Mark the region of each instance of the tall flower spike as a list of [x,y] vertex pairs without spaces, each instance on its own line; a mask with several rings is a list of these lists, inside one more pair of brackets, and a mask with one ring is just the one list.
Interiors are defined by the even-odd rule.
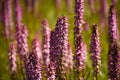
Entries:
[[6,38],[9,38],[10,34],[10,29],[8,17],[8,3],[7,5],[8,0],[7,2],[3,1],[4,15],[3,13],[4,17],[4,20],[3,18],[4,22],[5,30],[5,34]]
[[57,73],[56,71],[58,79],[58,80],[62,80],[66,79],[65,75],[67,72],[67,66],[68,68],[67,63],[66,57],[68,53],[68,21],[66,17],[64,16],[62,16],[58,18],[56,26],[55,31],[57,35],[56,39],[57,37],[57,45],[56,43],[57,47],[57,52],[58,56],[57,65],[58,63],[57,67],[57,71],[56,69]]
[[66,67],[66,62],[67,62],[65,58],[68,53],[68,46],[67,48],[68,44],[68,23],[66,22],[68,22],[66,17],[64,16],[62,16],[58,18],[55,30],[53,32],[52,30],[51,37],[51,44],[50,42],[51,46],[51,49],[50,47],[51,52],[50,53],[51,59],[53,62],[56,61],[55,64],[58,64],[56,65],[57,71],[56,69],[57,76],[59,80],[63,80],[65,77],[66,69],[67,65]]
[[33,41],[32,46],[32,51],[29,55],[28,59],[26,63],[26,76],[27,80],[42,80],[41,72],[41,68],[40,57],[39,59],[40,55],[39,57],[40,52],[38,43],[39,43],[37,38],[36,37]]
[[109,28],[108,26],[109,38],[110,43],[111,43],[118,40],[119,39],[117,25],[117,21],[115,9],[113,5],[111,5],[109,13],[108,24]]
[[113,5],[111,5],[109,15],[109,21],[108,19],[109,27],[109,41],[110,39],[109,43],[109,47],[108,60],[108,70],[109,68],[108,72],[109,70],[108,75],[110,80],[119,80],[120,78],[120,74],[119,76],[120,72],[119,73],[120,69],[120,50],[118,44],[118,39],[119,39],[118,35],[118,31],[116,22],[117,20],[116,19],[116,15],[115,10]]
[[20,56],[23,60],[26,60],[26,58],[28,51],[28,46],[27,41],[28,35],[28,31],[25,25],[22,25],[22,27],[18,27],[20,26],[16,27],[16,31],[17,35],[16,38],[17,36],[17,49],[19,50],[17,50]]
[[72,49],[70,43],[68,45],[68,53],[66,58],[68,61],[68,65],[71,70],[73,69],[73,58]]
[[11,9],[12,5],[12,0],[7,0],[2,2],[5,4],[1,4],[4,6],[4,15],[3,13],[4,17],[4,22],[5,30],[5,34],[6,38],[10,38],[10,31],[13,24],[12,19],[12,7]]
[[11,78],[14,79],[15,79],[16,75],[15,77],[16,71],[16,51],[15,53],[16,49],[15,51],[15,46],[13,42],[11,42],[9,48],[8,56],[9,58],[9,66],[11,74]]
[[117,42],[113,42],[109,47],[108,60],[108,72],[109,80],[119,80],[120,78],[120,49]]
[[75,34],[78,34],[82,32],[82,25],[84,22],[83,18],[84,16],[84,0],[75,0],[75,30],[76,30]]
[[100,12],[101,18],[100,16],[101,20],[101,26],[104,27],[106,26],[106,18],[108,14],[107,10],[108,12],[107,7],[108,9],[107,2],[106,0],[100,0],[101,2],[101,14]]
[[50,62],[50,30],[47,20],[43,20],[42,24],[43,30],[43,50],[42,48],[43,59],[44,63],[43,61],[44,67],[45,71],[46,69],[45,73],[46,73],[48,66]]
[[50,62],[48,69],[48,71],[47,80],[55,80],[55,75],[56,77],[55,72],[55,64],[52,62]]
[[15,23],[19,26],[21,26],[22,16],[22,9],[20,4],[20,0],[14,0],[15,2]]
[[[82,27],[84,22],[83,16],[84,18],[84,0],[75,0],[75,24],[74,22],[75,26],[74,31],[75,45],[75,63],[76,71],[76,75],[78,79],[82,79],[84,77],[82,76],[84,73],[85,66],[86,52],[86,48],[85,44],[82,39],[82,29],[83,31]],[[81,71],[83,72],[80,72]]]
[[100,46],[100,42],[98,30],[97,25],[93,25],[92,35],[91,38],[90,51],[91,54],[92,64],[93,65],[95,78],[97,79],[97,75],[99,72],[99,66],[101,62],[100,59],[100,51],[101,53]]
[[[82,39],[78,39],[81,41],[75,41],[79,43],[79,45],[75,50],[76,53],[75,56],[76,63],[75,63],[77,70],[77,72],[79,72],[85,69],[86,63],[85,64],[86,56],[86,52],[87,54],[86,50],[86,46],[84,42],[83,43]],[[79,38],[80,38],[80,37],[79,36]]]

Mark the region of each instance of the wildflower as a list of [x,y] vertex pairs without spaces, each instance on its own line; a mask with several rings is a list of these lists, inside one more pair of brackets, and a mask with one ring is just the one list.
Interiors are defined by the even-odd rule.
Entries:
[[66,58],[68,61],[68,65],[66,66],[70,66],[69,67],[72,71],[73,67],[73,58],[72,49],[70,43],[68,45],[68,53]]
[[84,0],[75,0],[75,30],[76,30],[75,34],[77,34],[81,33],[82,29],[82,26],[84,22],[83,18],[84,16]]
[[120,69],[120,49],[118,45],[119,44],[115,42],[113,43],[109,46],[108,59],[108,72],[109,80],[119,80],[120,78],[120,74],[119,76],[120,72],[119,73]]
[[115,10],[113,5],[111,5],[110,9],[108,22],[109,30],[109,45],[108,60],[108,75],[110,80],[119,80],[120,76],[119,77],[120,71],[119,73],[120,69],[120,52],[118,44],[118,40],[119,38],[118,34],[117,23],[115,22],[117,22]]
[[6,38],[10,38],[10,31],[13,24],[12,19],[12,7],[11,9],[12,5],[12,1],[10,0],[5,0],[7,1],[3,1],[3,5],[4,11],[3,10],[4,15],[3,13],[4,19],[3,18],[5,29],[5,34]]
[[47,80],[55,80],[55,64],[52,62],[50,62],[48,69],[48,75]]
[[25,60],[28,52],[28,46],[27,41],[28,35],[28,31],[25,25],[22,25],[22,27],[17,26],[16,29],[17,37],[16,35],[17,39],[17,49],[20,56],[23,60]]
[[16,51],[15,53],[16,49],[15,51],[15,46],[13,42],[11,42],[9,48],[8,56],[9,58],[9,66],[11,74],[11,76],[14,80],[15,79],[16,69]]
[[111,5],[109,13],[108,24],[109,28],[108,26],[109,35],[109,39],[110,43],[111,43],[118,40],[119,39],[117,26],[117,22],[115,9],[113,5]]
[[32,52],[30,53],[26,63],[26,68],[25,66],[26,70],[26,76],[27,80],[42,80],[41,72],[41,68],[40,64],[41,66],[40,59],[39,53],[40,55],[39,49],[38,40],[36,39],[34,39],[32,45]]
[[62,16],[58,18],[55,30],[52,32],[51,33],[51,50],[50,54],[53,59],[51,59],[54,63],[54,60],[56,65],[57,63],[56,67],[57,71],[56,69],[57,73],[56,71],[58,79],[60,79],[60,80],[66,77],[65,76],[64,74],[66,73],[66,62],[67,62],[65,58],[65,57],[68,53],[68,27],[67,18],[64,16]]
[[92,35],[91,38],[90,51],[91,55],[92,63],[94,70],[94,74],[97,79],[97,75],[99,72],[99,66],[101,62],[100,59],[100,51],[101,53],[100,46],[100,42],[98,30],[97,25],[93,25]]
[[45,20],[42,22],[43,30],[43,55],[46,67],[47,66],[48,66],[50,60],[49,59],[50,49],[49,51],[50,45],[50,30],[47,20]]
[[85,64],[86,56],[86,52],[87,54],[86,50],[86,46],[84,42],[80,41],[79,42],[79,47],[78,47],[74,50],[76,51],[75,58],[76,62],[75,65],[77,69],[78,73],[79,72],[85,69],[86,63]]
[[15,17],[15,23],[19,26],[21,26],[22,16],[22,9],[20,4],[20,0],[15,0],[15,15],[16,19]]

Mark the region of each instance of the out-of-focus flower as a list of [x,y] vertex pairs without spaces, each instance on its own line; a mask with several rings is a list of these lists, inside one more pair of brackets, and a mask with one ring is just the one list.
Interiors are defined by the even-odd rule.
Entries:
[[16,53],[15,46],[13,42],[11,42],[9,48],[8,56],[9,58],[9,66],[11,74],[12,79],[15,79],[16,75],[15,77],[16,71]]
[[21,26],[22,16],[22,8],[20,4],[20,0],[14,0],[15,2],[14,1],[15,7],[15,23],[19,26]]
[[101,23],[101,27],[105,27],[106,25],[106,19],[108,15],[108,11],[107,13],[108,9],[107,1],[105,0],[100,0],[101,2],[101,8],[100,15]]
[[100,42],[98,30],[97,25],[93,25],[92,35],[91,38],[90,51],[91,55],[92,63],[94,70],[94,72],[95,78],[99,72],[99,67],[101,62],[100,58],[101,60],[100,55],[100,51],[101,53],[100,46]]
[[117,0],[112,0],[112,3],[115,4],[119,1]]
[[2,4],[3,8],[2,16],[4,16],[3,20],[5,28],[5,34],[6,38],[10,38],[11,29],[13,25],[12,16],[12,0],[7,0],[2,2],[4,3]]
[[56,8],[59,9],[60,9],[61,5],[61,0],[55,0]]
[[40,49],[38,48],[40,48],[38,44],[38,40],[36,37],[33,41],[32,46],[32,52],[30,53],[26,63],[25,70],[26,68],[26,76],[27,80],[42,80],[41,71],[41,67],[40,58],[39,54],[40,56]]
[[71,12],[72,6],[72,0],[66,0],[67,9],[70,13]]
[[43,20],[42,22],[43,34],[43,42],[42,47],[43,45],[42,51],[43,59],[44,63],[43,61],[45,72],[46,75],[47,71],[50,61],[50,30],[47,20]]

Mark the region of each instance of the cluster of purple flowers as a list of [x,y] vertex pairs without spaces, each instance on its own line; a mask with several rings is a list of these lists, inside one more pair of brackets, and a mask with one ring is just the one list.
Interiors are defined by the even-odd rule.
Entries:
[[[33,51],[29,52],[28,42],[27,44],[28,36],[28,31],[26,26],[25,25],[21,25],[22,15],[21,7],[19,3],[21,2],[19,0],[15,0],[15,11],[16,31],[16,40],[17,44],[11,43],[10,44],[9,51],[8,53],[11,76],[15,75],[17,71],[16,63],[17,61],[16,57],[16,53],[18,53],[21,60],[20,62],[24,61],[24,67],[26,76],[26,80],[42,80],[44,75],[45,79],[50,80],[56,80],[54,79],[61,80],[67,80],[66,76],[69,71],[75,69],[76,74],[78,80],[84,80],[84,72],[86,68],[86,60],[87,46],[83,40],[82,31],[83,31],[84,17],[84,0],[75,0],[75,20],[74,25],[75,25],[74,29],[74,33],[75,51],[74,58],[73,57],[72,49],[68,39],[68,18],[64,16],[60,16],[57,20],[57,22],[54,30],[50,30],[47,20],[43,20],[42,24],[43,34],[42,39],[43,37],[42,50],[40,45],[39,36],[35,37],[32,43],[32,50]],[[108,20],[109,45],[108,60],[108,75],[110,80],[119,80],[120,76],[120,51],[118,41],[119,39],[117,25],[117,21],[115,9],[113,5],[111,5]],[[94,71],[94,76],[97,80],[97,77],[100,71],[99,66],[100,68],[101,62],[101,54],[100,39],[97,24],[93,25],[93,26],[91,38],[90,49],[92,64]],[[10,1],[6,0],[8,5],[4,4],[7,9],[6,8],[5,13],[9,12],[8,13],[8,15],[11,15],[11,11],[8,8],[11,7],[11,0]],[[4,14],[5,22],[6,26],[11,25],[13,24],[9,24],[11,20],[11,18],[7,16],[7,14]],[[104,2],[104,0],[100,0],[103,5],[104,8],[106,6]],[[17,46],[17,51],[15,50],[15,46]],[[105,10],[103,10],[104,14],[106,14]],[[46,71],[42,73],[42,69]],[[6,36],[8,33],[6,29],[6,31]],[[74,64],[73,60],[73,58],[75,62]],[[74,66],[76,67],[74,69],[73,65]],[[57,0],[55,1],[59,1],[61,0]],[[27,0],[26,0],[26,1],[30,2]],[[35,2],[32,0],[31,0],[31,1]]]
[[100,51],[101,53],[100,46],[100,42],[98,30],[97,25],[93,25],[93,27],[91,39],[90,49],[91,57],[93,64],[92,63],[94,70],[94,75],[96,75],[96,77],[99,72],[99,66],[101,62],[100,59]]

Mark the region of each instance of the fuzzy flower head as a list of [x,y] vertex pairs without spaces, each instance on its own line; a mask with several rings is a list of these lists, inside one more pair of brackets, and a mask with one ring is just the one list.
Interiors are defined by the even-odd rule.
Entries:
[[94,72],[96,75],[99,71],[99,66],[101,62],[100,59],[100,51],[101,53],[100,48],[100,42],[98,30],[97,25],[93,25],[93,27],[91,39],[90,49],[91,57],[93,64],[94,70],[95,68]]
[[40,51],[39,53],[38,40],[36,39],[33,40],[32,48],[32,52],[30,53],[26,63],[26,74],[27,80],[42,80],[41,71],[40,60],[39,56],[40,57],[39,55]]
[[86,50],[86,46],[84,42],[81,42],[79,46],[76,50],[75,58],[76,62],[75,65],[77,69],[77,71],[79,71],[84,70],[86,65],[85,61],[86,59],[86,55],[87,51]]
[[42,50],[43,54],[43,57],[45,58],[43,58],[45,62],[45,64],[47,67],[50,61],[49,59],[50,53],[50,30],[47,20],[43,20],[42,24],[43,28],[43,52]]
[[55,64],[52,62],[50,62],[48,69],[48,73],[47,80],[55,80],[55,75],[56,77],[55,72]]
[[8,56],[9,58],[9,65],[11,73],[11,75],[14,75],[16,71],[16,51],[15,53],[16,49],[15,51],[15,46],[13,42],[11,42],[9,48]]
[[72,49],[70,43],[68,45],[68,53],[66,58],[68,63],[67,67],[68,65],[69,67],[72,71],[73,67],[73,58]]
[[16,34],[17,40],[17,49],[19,54],[22,59],[23,57],[23,60],[25,60],[28,52],[28,43],[27,45],[28,32],[27,27],[24,25],[22,25],[22,27],[17,26],[16,29],[17,36]]
[[83,18],[84,16],[84,0],[75,0],[75,34],[78,34],[82,32],[82,26],[84,22]]
[[108,55],[108,75],[110,80],[119,80],[120,76],[119,74],[120,74],[119,70],[120,72],[120,47],[119,49],[118,43],[115,42],[111,44],[110,47]]
[[66,56],[68,53],[68,21],[66,17],[64,16],[62,16],[58,18],[56,25],[55,30],[51,32],[51,42],[50,40],[51,44],[50,42],[51,46],[51,49],[50,47],[51,53],[50,51],[51,59],[54,63],[55,62],[56,65],[57,63],[56,68],[57,69],[59,70],[55,70],[58,72],[56,72],[59,79],[63,79],[62,73],[63,74],[67,72],[65,72],[66,70],[66,64],[67,60],[66,62]]
[[110,43],[111,43],[118,40],[119,39],[117,25],[117,21],[115,9],[113,5],[111,5],[109,13],[108,24],[109,28],[108,26],[109,36]]
[[14,2],[15,6],[15,12],[16,20],[15,20],[17,25],[20,26],[21,25],[22,17],[22,9],[20,4],[20,0],[15,0],[15,4]]
[[40,46],[40,42],[37,36],[36,36],[33,41],[32,43],[33,47],[32,45],[32,51],[34,54],[35,52],[37,56],[38,54],[38,58],[40,59],[41,62],[42,58],[42,55]]

